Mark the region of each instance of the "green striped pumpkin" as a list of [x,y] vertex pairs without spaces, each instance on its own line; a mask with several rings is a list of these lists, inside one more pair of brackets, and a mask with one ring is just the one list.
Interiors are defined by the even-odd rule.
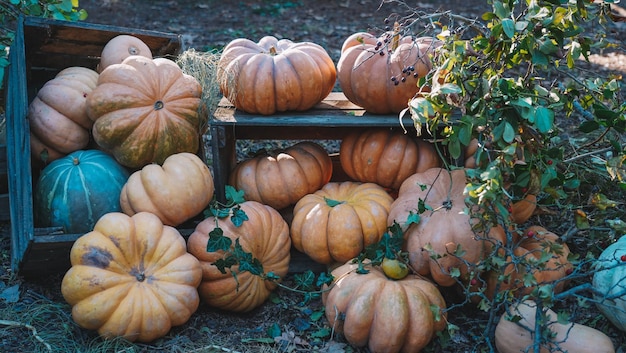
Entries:
[[97,220],[106,213],[122,211],[119,202],[121,191],[129,176],[129,172],[123,167],[111,156],[99,150],[78,150],[62,158],[54,161],[44,168],[38,180],[34,194],[34,215],[36,227],[62,227],[65,233],[85,233],[91,231]]

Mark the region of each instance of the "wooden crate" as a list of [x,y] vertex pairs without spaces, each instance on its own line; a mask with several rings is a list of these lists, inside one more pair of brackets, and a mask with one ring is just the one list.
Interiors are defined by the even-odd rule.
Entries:
[[33,183],[40,172],[31,165],[29,125],[26,118],[28,105],[40,87],[64,68],[72,66],[81,66],[96,69],[102,49],[109,40],[120,34],[130,34],[143,40],[151,49],[155,57],[169,56],[173,59],[181,49],[181,37],[176,34],[100,25],[52,20],[32,17],[19,17],[15,38],[10,51],[10,66],[7,74],[6,99],[7,143],[6,149],[8,174],[12,251],[12,270],[26,276],[39,276],[69,269],[69,250],[74,241],[82,234],[64,234],[60,229],[35,227],[33,218]]

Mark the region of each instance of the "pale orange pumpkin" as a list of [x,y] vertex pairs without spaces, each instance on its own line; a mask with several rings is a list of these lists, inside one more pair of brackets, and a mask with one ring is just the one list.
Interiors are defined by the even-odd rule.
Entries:
[[440,292],[433,283],[419,276],[411,274],[399,280],[388,279],[379,267],[365,266],[369,273],[361,274],[356,272],[358,265],[349,262],[332,270],[333,282],[322,295],[326,316],[330,325],[336,332],[341,333],[350,344],[359,347],[368,347],[371,352],[381,353],[410,352],[418,352],[430,342],[437,332],[441,331],[446,327],[445,312],[446,304]]
[[222,93],[239,109],[249,113],[255,113],[267,115],[287,111],[301,111],[309,109],[324,99],[333,89],[336,79],[336,69],[333,61],[323,47],[311,42],[296,42],[286,39],[279,40],[271,35],[260,39],[258,43],[248,39],[241,38],[231,41],[223,50],[218,65],[218,78]]
[[400,131],[382,128],[373,128],[362,131],[355,131],[347,135],[342,139],[340,147],[340,161],[342,168],[347,175],[354,180],[364,182],[372,182],[387,188],[398,189],[403,181],[411,175],[417,172],[421,172],[433,167],[441,166],[441,161],[433,145],[421,139],[412,138]]
[[84,148],[88,145],[90,137],[90,130],[93,124],[87,114],[86,104],[87,98],[95,88],[98,80],[98,73],[90,69],[82,67],[69,67],[59,72],[53,79],[46,82],[39,90],[29,106],[28,112],[31,140],[31,153],[34,159],[45,162],[50,162],[70,153]]
[[242,211],[246,214],[247,218],[239,227],[232,222],[232,215],[224,219],[207,218],[198,224],[188,240],[187,246],[189,252],[199,259],[202,267],[202,282],[198,288],[201,298],[211,306],[230,311],[239,312],[247,312],[261,305],[276,287],[276,283],[246,271],[240,271],[238,266],[232,267],[236,277],[229,270],[222,274],[214,264],[218,260],[224,258],[225,254],[222,250],[211,252],[207,251],[207,246],[209,239],[209,233],[219,227],[225,236],[231,239],[234,247],[235,241],[239,242],[243,250],[249,253],[260,262],[265,273],[273,272],[278,278],[286,275],[289,267],[291,243],[289,235],[289,227],[278,211],[266,205],[253,201],[247,201],[239,205]]
[[323,147],[313,141],[302,141],[283,150],[265,151],[265,153],[239,162],[231,172],[229,178],[229,184],[239,190],[244,191],[244,197],[248,200],[254,200],[268,205],[276,209],[281,209],[296,203],[302,197],[317,190],[330,181],[332,174],[333,167],[331,158]]
[[115,64],[108,67],[101,73],[96,87],[87,99],[87,113],[94,122],[93,129],[93,136],[96,143],[115,157],[120,164],[132,168],[140,168],[150,163],[161,163],[172,154],[184,152],[196,153],[199,147],[200,136],[203,131],[206,118],[199,115],[200,99],[202,88],[195,78],[184,73],[176,63],[171,60],[163,58],[151,59],[137,55],[126,58],[121,64]]
[[120,197],[120,204],[123,212],[130,215],[140,212],[150,212],[158,216],[165,225],[177,226],[202,212],[209,204],[214,194],[214,184],[212,175],[208,167],[197,155],[189,153],[178,153],[168,157],[162,165],[154,164],[147,165],[132,174],[122,189]]
[[151,59],[153,58],[151,50],[141,39],[131,35],[119,35],[109,40],[102,50],[99,63],[97,67],[97,72],[102,72],[107,67],[114,64],[119,64],[123,62],[123,60],[132,55],[139,55]]
[[[476,264],[492,253],[494,245],[506,243],[505,231],[499,226],[491,228],[487,231],[481,228],[474,229],[474,225],[478,224],[480,214],[469,215],[464,192],[466,184],[465,170],[459,169],[449,171],[441,168],[432,168],[424,172],[414,174],[404,181],[398,192],[398,197],[392,204],[388,219],[388,225],[398,222],[404,231],[405,247],[409,254],[410,266],[421,275],[431,276],[436,283],[443,286],[451,286],[458,282],[452,274],[455,269],[459,271],[459,280],[466,281],[470,270],[467,264]],[[420,217],[419,223],[406,222],[418,213]],[[420,205],[422,201],[426,208],[423,213],[419,214]]]
[[185,240],[175,228],[163,225],[156,215],[143,212],[130,217],[122,213],[107,213],[99,219],[92,231],[78,238],[73,245],[70,253],[71,267],[63,278],[61,285],[62,296],[72,307],[72,317],[79,326],[91,330],[97,330],[100,335],[106,338],[121,337],[131,341],[149,342],[166,335],[172,327],[184,324],[197,309],[200,301],[197,290],[203,275],[198,260],[186,251]]
[[330,182],[316,192],[304,196],[295,205],[293,211],[293,219],[290,227],[293,247],[306,254],[315,261],[324,264],[330,264],[334,262],[344,262],[355,257],[367,246],[378,242],[387,229],[387,218],[393,198],[379,185],[372,183],[363,183],[347,181],[342,183]]
[[340,58],[337,65],[337,76],[341,88],[348,100],[364,108],[371,113],[378,114],[397,113],[408,107],[409,100],[419,92],[418,79],[427,75],[432,66],[429,56],[433,54],[435,48],[440,44],[436,39],[429,37],[414,38],[410,36],[403,36],[397,31],[389,31],[379,37],[365,32],[354,33],[345,40],[342,46]]

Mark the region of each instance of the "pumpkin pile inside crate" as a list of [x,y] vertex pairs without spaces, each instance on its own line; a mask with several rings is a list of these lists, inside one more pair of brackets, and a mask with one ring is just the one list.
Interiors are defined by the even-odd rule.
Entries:
[[[243,192],[247,200],[236,207],[245,217],[244,221],[230,212],[220,217],[215,213],[197,224],[187,243],[175,227],[202,213],[209,206],[215,190],[210,170],[196,154],[206,120],[199,114],[202,86],[169,59],[155,58],[134,38],[117,38],[120,49],[104,51],[98,70],[60,72],[54,83],[72,104],[58,103],[54,89],[42,89],[31,110],[33,160],[48,164],[42,172],[37,196],[46,207],[39,212],[41,222],[54,223],[59,216],[45,218],[40,214],[59,212],[61,203],[83,203],[91,214],[80,219],[89,227],[75,243],[70,254],[72,266],[63,278],[62,291],[78,324],[103,336],[148,342],[163,336],[174,326],[184,324],[197,309],[201,300],[218,308],[238,312],[252,311],[265,301],[277,283],[234,267],[237,277],[218,270],[214,263],[226,256],[223,250],[209,251],[210,234],[221,233],[260,262],[264,270],[281,278],[287,274],[292,246],[323,265],[336,266],[322,297],[329,323],[354,346],[368,346],[372,352],[420,352],[446,324],[446,304],[440,291],[459,282],[492,296],[491,283],[498,273],[473,274],[469,269],[508,241],[501,227],[476,231],[480,210],[467,213],[464,192],[466,180],[464,168],[446,169],[434,145],[393,129],[372,129],[350,133],[341,141],[340,164],[351,181],[331,181],[333,162],[324,147],[307,140],[286,149],[240,161],[231,173],[229,183]],[[328,95],[337,78],[335,66],[321,46],[266,37],[258,43],[240,39],[226,46],[219,64],[220,88],[239,110],[260,114],[309,109]],[[430,69],[428,56],[438,44],[430,39],[408,40],[393,32],[378,40],[359,32],[346,41],[339,66],[339,79],[348,99],[365,105],[373,99],[359,97],[358,91],[380,79],[355,77],[368,54],[381,52],[393,58],[386,64],[398,67],[382,74],[387,82],[381,89],[413,79]],[[393,225],[402,230],[402,250],[408,253],[406,264],[398,253],[386,254],[381,267],[366,262],[367,272],[353,262],[366,248],[381,241]],[[516,256],[532,258],[534,250],[556,240],[553,232],[534,227],[515,235]],[[549,255],[550,278],[540,271],[530,272],[538,284],[563,278],[570,267],[566,249]],[[88,199],[90,185],[69,179],[73,173],[83,176],[98,174],[99,186],[117,181],[111,193],[118,202]],[[531,193],[511,207],[512,223],[525,223],[535,208]],[[532,290],[524,287],[525,270],[511,265],[504,270],[511,279],[507,287],[522,297]],[[94,142],[92,154],[113,156],[95,166],[85,157],[75,153]],[[56,141],[46,126],[64,126],[71,138]],[[397,111],[400,103],[388,108],[377,102],[366,110],[376,113]],[[118,163],[122,171],[113,176],[97,171],[114,169],[110,163]],[[111,207],[106,211],[86,206],[103,202]],[[417,223],[414,218],[420,205],[428,205]],[[278,211],[292,207],[292,217],[288,220]],[[412,92],[399,100],[405,101],[419,92],[414,82]],[[368,73],[379,73],[374,59]],[[78,184],[57,192],[56,186]],[[487,286],[476,288],[476,278]],[[78,211],[66,210],[68,219]],[[380,40],[390,44],[381,50]],[[465,167],[472,168],[471,156]]]

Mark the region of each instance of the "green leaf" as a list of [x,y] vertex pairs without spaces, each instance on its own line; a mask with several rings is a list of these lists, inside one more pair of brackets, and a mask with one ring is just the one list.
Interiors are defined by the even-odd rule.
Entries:
[[550,109],[543,106],[540,106],[535,109],[536,124],[538,131],[545,134],[552,131],[554,123],[554,112]]
[[334,278],[335,277],[331,274],[325,272],[321,272],[323,273],[320,273],[317,279],[316,285],[321,288],[324,284],[329,285],[333,282]]
[[345,203],[344,201],[340,201],[332,199],[330,199],[326,197],[324,197],[324,200],[326,204],[330,207],[334,207],[339,205]]
[[420,214],[410,211],[406,221],[406,224],[407,226],[411,224],[417,224],[419,223],[421,218],[420,215]]
[[494,12],[497,17],[501,19],[508,18],[510,15],[510,10],[507,8],[505,6],[501,1],[495,1],[493,4]]
[[277,323],[273,323],[270,327],[267,328],[267,335],[272,338],[277,337],[282,335],[282,332],[278,324]]
[[509,18],[507,18],[502,20],[502,27],[504,32],[507,36],[508,38],[512,39],[515,34],[515,24],[513,20]]
[[508,143],[512,143],[514,140],[516,135],[513,126],[508,122],[504,122],[504,129],[502,137],[504,141]]
[[227,251],[231,248],[232,244],[232,240],[229,238],[223,235],[223,230],[220,228],[215,228],[209,232],[209,239],[207,243],[207,252],[214,252],[222,250],[223,251]]
[[246,201],[244,197],[244,192],[243,190],[237,191],[233,186],[227,185],[225,187],[225,195],[227,202],[229,205],[240,204]]
[[248,220],[248,217],[244,211],[238,206],[232,209],[232,215],[230,219],[231,221],[236,227],[240,227],[243,223],[243,222]]
[[596,121],[591,120],[589,121],[585,121],[581,124],[580,125],[578,129],[582,132],[585,133],[589,133],[594,131],[600,128],[600,124]]

